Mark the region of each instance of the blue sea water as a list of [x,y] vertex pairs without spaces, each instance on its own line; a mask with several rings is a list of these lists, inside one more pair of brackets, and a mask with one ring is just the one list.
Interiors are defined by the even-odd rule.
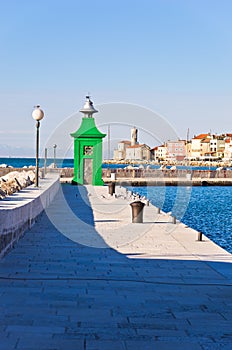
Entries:
[[[11,158],[7,157],[9,158],[0,158],[0,166],[3,164],[14,167],[15,168],[21,168],[25,166],[35,166],[35,158]],[[72,159],[58,159],[60,158],[56,159],[56,164],[58,168],[63,168],[65,167],[70,168],[68,167],[73,168],[74,166],[74,160]],[[187,166],[177,166],[177,169],[199,170],[214,170],[217,168],[215,167],[209,166],[199,167],[193,166],[195,167]],[[110,167],[111,169],[120,168],[124,168],[129,165],[127,164],[103,164],[102,167],[106,168]],[[54,162],[54,158],[51,158],[47,159],[47,166],[48,166]],[[39,166],[42,167],[44,166],[44,160],[42,157],[39,161]],[[160,167],[159,165],[150,165],[148,166],[152,169],[156,169]],[[166,166],[169,170],[172,166]]]
[[128,187],[128,189],[145,196],[150,199],[151,203],[160,208],[165,212],[171,212],[182,222],[192,228],[200,231],[223,248],[232,253],[232,187],[228,186],[188,187],[178,186],[156,187],[150,186],[152,187]]
[[[35,158],[0,158],[0,167],[2,164],[6,164],[7,166],[11,166],[15,168],[21,168],[25,166],[29,167],[30,166],[35,166],[36,161]],[[57,158],[56,161],[56,165],[58,168],[62,168],[66,167],[69,168],[73,168],[74,166],[74,160],[72,159],[61,159]],[[128,165],[126,164],[109,164],[111,165],[106,164],[102,164],[102,168],[106,168],[110,167],[111,169],[120,168],[124,168]],[[54,163],[54,158],[49,158],[48,160],[47,158],[47,166],[52,165],[50,164]],[[39,166],[42,167],[44,166],[44,159],[41,158],[39,161]]]
[[[5,165],[11,166],[15,168],[21,168],[25,166],[29,167],[30,166],[35,166],[36,160],[35,162],[35,158],[0,158],[0,165],[3,164],[7,164]],[[57,167],[61,168],[66,167],[73,167],[74,165],[73,159],[56,159],[56,163]],[[47,158],[47,166],[48,166],[54,162],[54,160],[53,158],[49,158],[48,160]],[[44,163],[44,159],[40,159],[39,162],[39,166],[42,167],[43,167]]]

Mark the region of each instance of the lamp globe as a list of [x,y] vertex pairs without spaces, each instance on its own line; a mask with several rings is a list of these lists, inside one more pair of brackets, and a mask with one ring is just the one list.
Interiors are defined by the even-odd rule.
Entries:
[[43,111],[40,107],[40,105],[36,105],[38,106],[35,106],[35,108],[32,113],[32,117],[37,121],[38,121],[42,120],[44,116],[44,112]]

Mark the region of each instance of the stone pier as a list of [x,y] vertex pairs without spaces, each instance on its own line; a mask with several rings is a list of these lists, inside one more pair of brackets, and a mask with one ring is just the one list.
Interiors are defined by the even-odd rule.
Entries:
[[58,192],[55,199],[42,214],[35,225],[26,233],[13,250],[0,261],[0,349],[5,350],[17,349],[24,350],[80,350],[141,350],[183,350],[206,350],[231,349],[232,334],[231,330],[232,314],[231,294],[232,282],[232,256],[204,236],[202,242],[197,241],[198,233],[178,222],[174,226],[170,216],[158,211],[151,205],[144,208],[144,223],[132,224],[130,208],[123,189],[117,188],[117,198],[107,196],[107,187],[73,186],[66,184]]

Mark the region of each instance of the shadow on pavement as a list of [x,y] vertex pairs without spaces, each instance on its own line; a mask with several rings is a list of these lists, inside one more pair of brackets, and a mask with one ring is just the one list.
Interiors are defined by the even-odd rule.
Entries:
[[[1,336],[0,349],[8,350],[15,349],[32,350],[87,349],[122,349],[127,350],[144,349],[195,349],[230,349],[232,337],[231,328],[232,314],[231,291],[231,281],[226,277],[231,277],[231,264],[188,260],[148,259],[130,259],[111,248],[93,248],[73,242],[58,231],[44,212],[36,224],[24,236],[10,253],[0,261],[0,332]],[[84,186],[78,194],[78,189],[67,185],[63,187],[64,196],[73,212],[83,224],[83,229],[91,229],[91,235],[98,235],[94,228],[93,215]],[[52,205],[61,217],[65,214],[65,208],[59,208],[59,195]],[[63,216],[63,222],[67,219]]]

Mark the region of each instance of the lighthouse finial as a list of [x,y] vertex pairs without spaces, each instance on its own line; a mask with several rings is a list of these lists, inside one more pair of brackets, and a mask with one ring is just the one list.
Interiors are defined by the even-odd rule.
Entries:
[[98,112],[94,107],[89,95],[86,96],[86,101],[83,108],[79,111],[85,114],[84,115],[84,116],[90,118],[91,118],[93,114]]

